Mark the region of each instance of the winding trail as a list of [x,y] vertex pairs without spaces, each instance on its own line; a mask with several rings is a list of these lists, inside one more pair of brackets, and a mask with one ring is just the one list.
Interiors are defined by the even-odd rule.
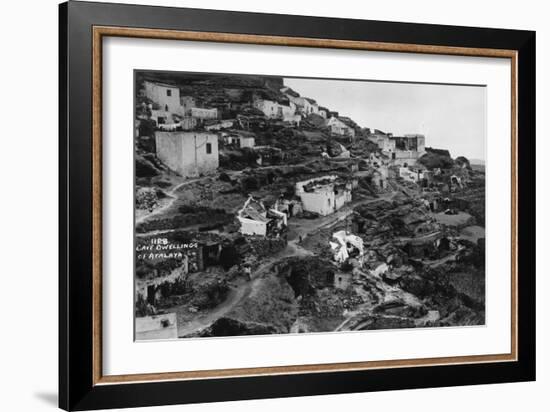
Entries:
[[183,182],[178,184],[168,191],[166,194],[170,199],[162,205],[149,213],[136,218],[135,225],[143,223],[151,218],[164,212],[168,210],[178,198],[176,195],[176,192],[185,186],[199,181],[203,178],[194,178],[196,179],[187,180]]
[[[231,288],[225,300],[212,310],[196,315],[192,321],[182,320],[178,319],[178,333],[178,337],[183,337],[199,331],[211,325],[216,320],[227,314],[237,304],[250,294],[253,288],[253,282],[248,282],[247,284]],[[175,308],[178,318],[182,317],[180,311],[185,309],[186,305]]]

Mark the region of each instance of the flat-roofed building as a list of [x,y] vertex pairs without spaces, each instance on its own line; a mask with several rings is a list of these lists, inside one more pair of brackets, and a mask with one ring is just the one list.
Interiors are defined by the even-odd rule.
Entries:
[[197,132],[167,132],[157,131],[155,134],[156,152],[157,156],[168,168],[182,176],[187,177],[192,177],[210,173],[215,171],[219,165],[218,138],[217,134],[213,133]]

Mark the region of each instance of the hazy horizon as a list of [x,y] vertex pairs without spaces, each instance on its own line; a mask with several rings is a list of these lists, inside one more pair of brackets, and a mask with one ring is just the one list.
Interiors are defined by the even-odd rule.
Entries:
[[284,84],[297,92],[302,96],[315,99],[319,105],[351,118],[361,126],[380,130],[398,135],[420,133],[426,136],[426,146],[449,150],[453,158],[460,156],[485,161],[486,117],[485,97],[486,87],[479,86],[403,83],[395,83],[367,81],[283,78]]

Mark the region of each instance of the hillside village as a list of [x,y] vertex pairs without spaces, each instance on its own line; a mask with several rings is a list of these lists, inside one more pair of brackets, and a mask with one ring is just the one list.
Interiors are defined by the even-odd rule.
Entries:
[[447,149],[429,147],[431,137],[416,133],[397,135],[362,125],[331,107],[331,102],[320,102],[286,86],[283,78],[275,77],[139,72],[136,77],[135,137],[136,209],[136,339],[154,339],[469,325],[482,325],[485,321],[485,173],[483,165],[472,164],[464,157],[452,158]]

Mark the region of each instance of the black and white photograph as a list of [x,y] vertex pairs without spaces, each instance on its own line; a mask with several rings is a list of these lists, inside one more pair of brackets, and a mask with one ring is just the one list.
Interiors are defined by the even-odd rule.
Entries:
[[486,87],[479,85],[430,84],[356,80],[135,70],[135,340],[144,340],[278,334],[363,331],[385,329],[481,326],[485,324],[485,206]]

